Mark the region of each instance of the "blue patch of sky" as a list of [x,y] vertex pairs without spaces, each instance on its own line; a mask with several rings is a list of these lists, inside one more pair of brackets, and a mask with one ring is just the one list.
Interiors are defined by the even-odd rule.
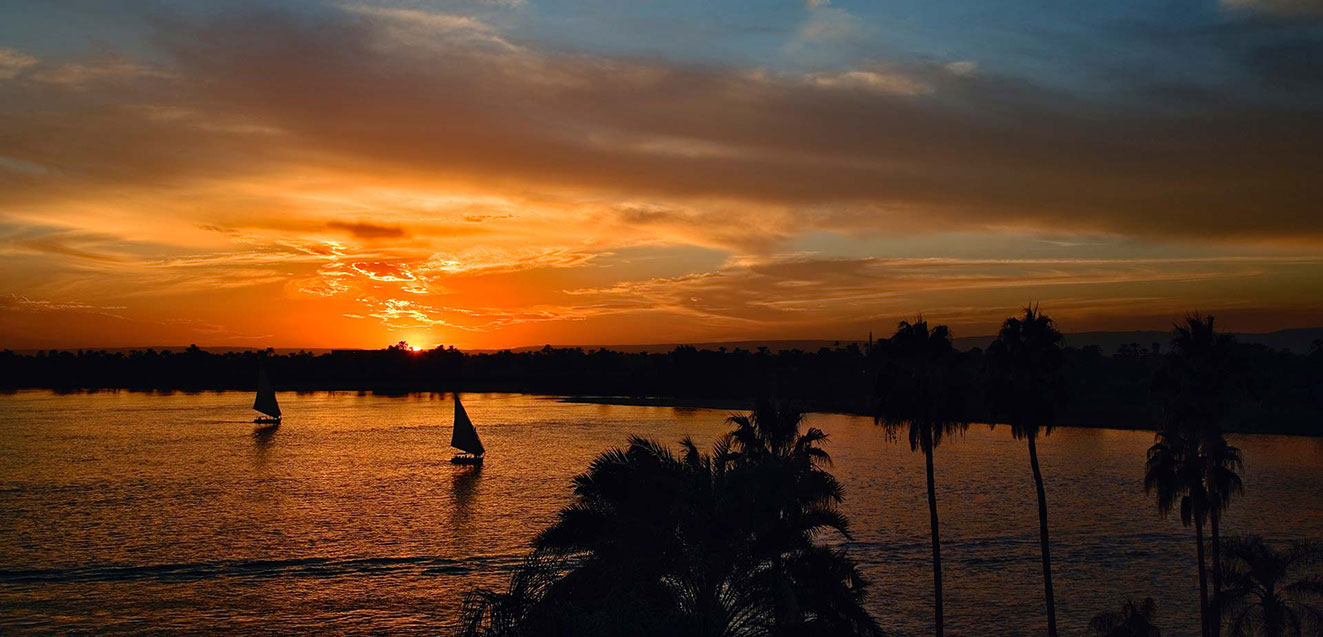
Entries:
[[[168,3],[19,1],[0,4],[0,44],[45,59],[66,60],[109,52],[147,60],[160,60],[153,33],[161,16],[196,18],[223,12],[272,10],[316,16],[345,15],[344,4],[365,4],[474,15],[504,30],[511,38],[538,49],[658,61],[672,64],[811,72],[878,66],[900,69],[973,61],[982,76],[1009,78],[1103,103],[1140,105],[1172,98],[1163,87],[1179,87],[1187,92],[1238,93],[1243,99],[1272,98],[1274,88],[1259,81],[1244,60],[1255,49],[1279,40],[1323,40],[1323,22],[1306,18],[1275,18],[1243,10],[1226,10],[1214,0],[1132,0],[1097,3],[1021,0],[992,3],[981,0],[930,1],[926,0],[838,0],[813,6],[798,0],[623,2],[616,0],[529,0],[525,4],[477,0],[404,0],[354,3],[311,0],[230,3],[183,0]],[[807,42],[801,34],[815,22],[828,25],[821,37]]]

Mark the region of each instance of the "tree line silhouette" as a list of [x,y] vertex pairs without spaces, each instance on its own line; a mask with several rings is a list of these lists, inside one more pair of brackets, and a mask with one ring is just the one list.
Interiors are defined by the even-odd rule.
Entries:
[[[820,445],[827,435],[812,427],[801,434],[802,412],[791,403],[761,399],[750,414],[730,418],[733,429],[704,454],[687,438],[679,455],[655,441],[633,436],[627,447],[602,453],[574,482],[574,500],[538,538],[506,590],[475,589],[464,601],[462,635],[497,637],[520,635],[873,635],[881,628],[861,607],[866,584],[848,553],[830,550],[816,541],[823,532],[848,535],[848,520],[837,510],[842,488],[825,468],[830,459]],[[1323,550],[1307,542],[1283,548],[1256,537],[1221,538],[1220,516],[1242,490],[1243,459],[1223,434],[1254,385],[1234,340],[1216,332],[1213,318],[1194,314],[1175,326],[1171,350],[1148,375],[1148,396],[1160,427],[1144,463],[1143,485],[1163,517],[1178,509],[1183,524],[1194,527],[1202,636],[1322,634]],[[924,453],[932,552],[934,635],[944,635],[941,547],[932,456],[942,440],[965,431],[975,414],[992,414],[987,422],[1007,423],[1014,438],[1025,440],[1037,495],[1044,604],[1048,635],[1057,636],[1047,498],[1037,454],[1036,438],[1050,433],[1071,397],[1067,354],[1051,318],[1031,307],[1007,320],[976,368],[953,346],[948,328],[903,320],[894,335],[863,351],[871,409],[886,438],[906,435],[912,451]],[[1106,637],[1160,635],[1156,601],[1146,598],[1094,616],[1089,631]],[[1212,551],[1212,595],[1205,553]]]
[[[212,353],[193,346],[184,351],[41,351],[31,355],[0,351],[0,388],[50,388],[62,391],[113,389],[187,391],[253,390],[258,366],[266,367],[279,391],[335,390],[398,393],[422,391],[504,391],[567,395],[743,400],[763,393],[801,402],[809,410],[873,415],[876,377],[899,352],[886,339],[870,345],[846,345],[809,352],[798,350],[700,350],[686,345],[658,354],[548,347],[530,352],[465,353],[452,347],[416,352],[398,345],[379,350],[340,350],[322,354],[263,351]],[[1060,347],[1051,387],[1024,386],[1028,380],[990,374],[993,347],[944,353],[950,379],[971,388],[993,382],[1019,382],[1017,391],[1052,391],[1071,399],[1052,403],[1057,425],[1156,428],[1161,416],[1153,381],[1170,357],[1157,346],[1126,346],[1109,355],[1094,347]],[[1233,342],[1227,345],[1228,364],[1243,371],[1246,386],[1234,402],[1224,403],[1226,431],[1323,434],[1323,343],[1308,355]],[[1000,408],[993,401],[1002,394],[975,390],[960,396],[967,418],[981,423],[995,420]]]

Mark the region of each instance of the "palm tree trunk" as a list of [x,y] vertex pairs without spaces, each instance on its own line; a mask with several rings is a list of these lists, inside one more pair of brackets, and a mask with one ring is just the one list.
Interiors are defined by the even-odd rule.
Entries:
[[935,491],[933,452],[930,435],[925,437],[923,450],[925,454],[928,501],[930,517],[932,560],[934,591],[935,637],[942,637],[944,633],[943,622],[942,579],[938,515]]
[[1282,608],[1278,603],[1274,589],[1272,585],[1266,587],[1260,602],[1262,606],[1264,621],[1264,634],[1270,637],[1281,637],[1284,633]]
[[1215,602],[1209,609],[1210,623],[1214,636],[1219,635],[1221,631],[1220,609],[1217,603],[1220,599],[1222,584],[1220,540],[1220,515],[1216,507],[1210,507],[1209,520],[1210,518],[1213,580],[1213,598]]
[[1205,637],[1214,637],[1210,632],[1208,617],[1208,591],[1205,564],[1205,555],[1203,535],[1203,519],[1196,509],[1195,520],[1199,584],[1200,588],[1200,604],[1201,634]]
[[1047,506],[1044,486],[1039,464],[1035,440],[1036,436],[1030,435],[1028,441],[1030,460],[1037,493],[1038,511],[1040,530],[1040,540],[1045,598],[1047,613],[1049,637],[1057,637],[1057,630],[1054,595],[1052,580]]

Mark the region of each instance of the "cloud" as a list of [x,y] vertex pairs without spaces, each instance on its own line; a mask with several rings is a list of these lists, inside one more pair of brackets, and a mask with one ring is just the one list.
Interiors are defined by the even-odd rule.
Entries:
[[[1299,110],[1269,103],[1209,104],[1197,118],[1131,109],[1101,118],[1066,95],[994,75],[960,75],[968,66],[826,72],[808,76],[828,91],[808,91],[792,77],[517,50],[479,50],[442,32],[433,36],[431,53],[378,48],[381,35],[371,24],[351,21],[323,25],[281,16],[255,24],[241,21],[178,28],[167,38],[185,77],[194,78],[203,104],[284,131],[292,138],[258,160],[284,164],[287,149],[299,149],[300,161],[455,182],[477,189],[521,188],[614,197],[626,193],[673,201],[721,200],[825,210],[814,220],[885,228],[895,220],[887,209],[908,211],[972,229],[1036,227],[1155,235],[1302,239],[1323,234],[1311,203],[1319,193],[1310,176],[1323,167],[1315,145],[1323,140],[1323,124]],[[668,145],[597,144],[603,133],[613,139],[680,140],[696,152],[662,152]],[[323,97],[347,86],[356,88],[327,110]],[[286,46],[304,52],[300,56],[275,55]]]
[[124,310],[126,306],[101,306],[78,302],[60,302],[41,299],[31,299],[27,297],[13,294],[0,296],[0,308],[12,311],[35,313],[59,312],[93,313],[114,316],[116,315],[106,313],[111,310]]
[[931,87],[919,81],[901,74],[873,71],[853,70],[851,71],[811,74],[806,77],[811,84],[822,87],[872,91],[910,96],[922,95],[933,92]]
[[971,76],[976,72],[978,67],[977,62],[965,60],[947,63],[943,67],[948,71],[959,76]]
[[386,282],[409,282],[417,280],[407,265],[378,262],[355,262],[349,265],[356,272],[375,281]]
[[1280,15],[1316,15],[1323,14],[1323,1],[1319,0],[1221,0],[1221,6],[1231,9],[1251,10]]
[[477,215],[468,215],[464,217],[464,221],[472,223],[484,223],[489,221],[513,218],[514,215],[506,214],[481,214]]
[[503,38],[495,28],[480,19],[464,15],[414,9],[361,5],[343,5],[344,10],[382,23],[389,31],[389,40],[392,45],[403,44],[413,48],[422,47],[431,48],[437,36],[452,38],[473,45],[494,46],[499,49],[514,50],[518,48]]
[[50,174],[50,169],[39,164],[9,157],[0,156],[0,169],[6,170],[15,173],[31,176],[40,176]]
[[[790,256],[735,259],[719,270],[618,283],[607,287],[566,290],[569,295],[638,315],[659,313],[701,318],[719,324],[738,325],[767,334],[784,334],[821,324],[858,325],[905,316],[921,310],[939,320],[981,325],[984,330],[994,327],[1010,308],[977,302],[981,298],[1042,299],[1046,305],[1067,308],[1074,313],[1114,316],[1120,309],[1109,305],[1118,298],[1098,291],[1114,286],[1132,289],[1165,290],[1177,285],[1187,290],[1205,288],[1220,307],[1236,303],[1235,295],[1226,289],[1227,281],[1255,279],[1271,272],[1305,268],[1316,272],[1323,268],[1323,257],[1260,257],[1083,259],[844,258]],[[1191,300],[1174,297],[1164,299],[1177,312]],[[959,297],[975,302],[966,310],[950,304]]]
[[355,237],[362,239],[402,238],[408,236],[402,227],[375,224],[367,222],[330,222],[326,226],[331,229],[345,232]]
[[103,234],[80,232],[48,227],[28,227],[6,228],[0,226],[0,255],[31,255],[45,258],[64,257],[67,262],[86,267],[128,262],[132,257],[115,248],[113,239]]
[[32,79],[40,83],[58,85],[81,90],[86,89],[99,82],[147,78],[169,78],[170,74],[160,70],[136,64],[124,59],[111,57],[87,63],[71,63],[40,70],[32,74]]
[[351,318],[374,318],[392,330],[441,327],[470,332],[483,332],[522,324],[570,321],[579,321],[613,312],[611,308],[583,306],[537,306],[516,310],[506,310],[485,307],[469,308],[434,306],[414,300],[389,298],[382,300],[359,299],[371,308],[365,315],[355,313]]
[[448,275],[477,276],[515,272],[532,269],[577,267],[586,265],[594,260],[611,254],[605,251],[569,248],[555,248],[551,249],[531,248],[512,250],[487,248],[483,247],[454,252],[438,252],[418,266],[419,271]]
[[828,2],[809,2],[809,18],[799,27],[795,34],[792,46],[799,46],[811,44],[832,44],[857,40],[864,34],[864,27],[858,18],[846,10],[830,7]]
[[0,47],[0,80],[7,80],[15,77],[24,70],[38,64],[38,59],[13,49]]

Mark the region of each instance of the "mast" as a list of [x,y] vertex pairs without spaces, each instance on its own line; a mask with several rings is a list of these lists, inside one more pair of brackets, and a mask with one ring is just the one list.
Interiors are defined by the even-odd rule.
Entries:
[[274,390],[265,369],[259,369],[258,386],[253,409],[263,414],[272,418],[280,418],[281,411],[276,398]]
[[484,454],[484,448],[474,426],[468,416],[457,394],[455,394],[454,426],[452,435],[451,446],[476,456]]

